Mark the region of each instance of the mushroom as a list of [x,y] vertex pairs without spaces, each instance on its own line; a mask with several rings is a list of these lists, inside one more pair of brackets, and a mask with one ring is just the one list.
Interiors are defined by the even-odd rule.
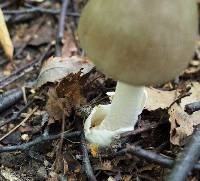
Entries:
[[78,33],[80,39],[80,43],[83,48],[99,70],[118,81],[114,98],[111,105],[100,105],[94,108],[85,123],[84,128],[86,138],[89,142],[97,144],[101,146],[108,146],[114,138],[127,131],[133,130],[139,115],[142,111],[147,98],[144,86],[161,84],[174,78],[187,66],[191,58],[194,49],[195,37],[197,33],[197,9],[195,0],[186,1],[180,0],[173,1],[167,0],[163,1],[159,0],[153,0],[149,1],[143,0],[125,0],[121,1],[111,0],[90,0],[84,9],[79,22]]

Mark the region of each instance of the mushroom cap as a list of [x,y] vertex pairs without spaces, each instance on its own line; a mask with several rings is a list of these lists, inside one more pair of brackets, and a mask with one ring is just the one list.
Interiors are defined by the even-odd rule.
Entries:
[[80,39],[80,43],[83,48],[99,70],[117,80],[131,84],[138,85],[160,84],[170,80],[180,74],[188,64],[191,59],[194,50],[195,38],[197,34],[197,29],[198,23],[196,0],[186,0],[188,1],[178,0],[174,1],[170,0],[123,0],[118,1],[114,0],[90,0],[83,11],[79,24],[78,33]]

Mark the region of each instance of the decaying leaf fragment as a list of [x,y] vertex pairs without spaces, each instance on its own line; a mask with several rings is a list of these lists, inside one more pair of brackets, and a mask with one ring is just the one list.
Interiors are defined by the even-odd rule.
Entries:
[[92,63],[89,62],[89,61],[79,57],[75,56],[73,57],[68,57],[64,58],[60,57],[50,57],[44,64],[42,68],[38,77],[37,83],[37,87],[40,87],[48,82],[50,82],[54,83],[58,82],[63,78],[70,74],[71,73],[78,73],[81,69],[81,75],[83,75],[89,72],[93,67]]
[[13,58],[13,52],[14,50],[12,42],[7,28],[4,17],[2,10],[0,8],[0,43],[2,47],[3,48],[6,55],[9,60],[12,60]]
[[181,102],[179,105],[176,103],[170,108],[168,112],[170,116],[169,121],[170,119],[171,124],[170,139],[171,143],[175,145],[184,145],[187,137],[191,135],[193,132],[196,125],[200,124],[200,111],[195,112],[191,115],[187,114],[184,110],[185,109],[185,105],[190,103],[195,102],[200,100],[200,83],[196,82],[192,82],[190,91],[191,95],[183,98],[182,97]]
[[63,45],[62,50],[62,56],[65,57],[70,57],[75,54],[77,54],[78,50],[78,49],[76,45],[76,44],[72,35],[73,34],[68,31],[66,31],[64,35]]
[[81,91],[84,83],[85,83],[84,79],[80,76],[82,72],[79,72],[75,74],[72,73],[67,76],[61,80],[59,84],[54,88],[49,89],[48,95],[49,97],[46,108],[51,118],[55,120],[62,120],[64,114],[65,118],[66,117],[70,116],[71,110],[75,110],[85,103],[85,98],[82,96]]

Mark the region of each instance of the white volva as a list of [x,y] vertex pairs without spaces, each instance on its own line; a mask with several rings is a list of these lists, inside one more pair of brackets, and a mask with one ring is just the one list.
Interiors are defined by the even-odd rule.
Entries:
[[147,96],[146,94],[145,87],[141,86],[132,86],[124,83],[118,82],[116,90],[112,104],[108,105],[100,105],[94,108],[89,116],[86,121],[84,126],[86,139],[92,143],[98,144],[101,146],[107,146],[111,143],[113,139],[121,134],[121,133],[133,130],[136,122],[138,119],[138,115],[140,115],[144,107],[146,100]]

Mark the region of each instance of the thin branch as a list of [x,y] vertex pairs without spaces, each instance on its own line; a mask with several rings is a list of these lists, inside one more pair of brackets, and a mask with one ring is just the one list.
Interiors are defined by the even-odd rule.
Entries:
[[31,112],[30,114],[29,112],[29,114],[24,120],[19,123],[21,124],[19,124],[12,129],[6,134],[0,138],[0,142],[1,141],[3,140],[16,130],[26,122],[33,114],[38,108],[39,107],[35,107]]
[[164,122],[153,123],[145,126],[141,128],[138,128],[132,131],[131,131],[121,134],[121,137],[124,137],[137,135],[142,133],[145,132],[149,131],[156,128],[161,125],[166,124],[169,122],[167,121],[162,121]]
[[11,118],[4,121],[0,122],[0,128],[5,125],[9,123],[13,122],[18,119],[22,112],[23,112],[29,107],[33,104],[34,100],[32,100],[26,104],[21,110],[16,113],[15,112]]
[[81,132],[79,131],[74,131],[76,132],[68,133],[70,132],[61,133],[56,135],[43,135],[30,142],[19,145],[13,146],[0,147],[0,153],[7,152],[22,151],[26,150],[35,145],[44,143],[45,142],[57,139],[61,137],[61,134],[62,134],[65,136],[63,137],[67,139],[80,136]]
[[[60,11],[62,10],[58,9],[46,9],[38,7],[33,7],[31,8],[24,9],[18,10],[3,10],[3,13],[6,15],[18,15],[22,14],[37,13],[50,14],[55,15],[60,14]],[[79,13],[73,12],[67,12],[66,16],[67,15],[68,16],[79,17],[80,15]]]
[[[128,147],[117,152],[113,155],[110,156],[113,156],[124,155],[128,153],[134,155],[139,156],[137,157],[142,158],[148,161],[153,162],[160,165],[164,167],[171,168],[172,168],[174,164],[174,160],[172,160],[172,159],[162,155],[160,155],[152,151],[148,151],[138,146],[131,145],[127,146]],[[195,171],[196,170],[200,170],[200,164],[198,163],[197,162],[194,166]]]
[[196,163],[200,156],[200,125],[198,125],[197,128],[196,132],[193,135],[189,143],[186,147],[184,151],[179,155],[176,161],[172,171],[168,177],[167,180],[169,181],[173,180],[180,181],[186,180],[187,176],[193,168],[195,163]]
[[81,145],[83,157],[83,163],[87,177],[88,177],[88,180],[95,181],[97,181],[95,175],[94,175],[92,167],[90,161],[87,148],[85,138],[83,133],[81,136]]
[[59,20],[58,29],[56,41],[56,56],[61,56],[61,51],[62,41],[64,37],[65,23],[65,18],[66,16],[69,3],[69,0],[63,0],[62,7],[61,12],[60,10],[60,15]]

